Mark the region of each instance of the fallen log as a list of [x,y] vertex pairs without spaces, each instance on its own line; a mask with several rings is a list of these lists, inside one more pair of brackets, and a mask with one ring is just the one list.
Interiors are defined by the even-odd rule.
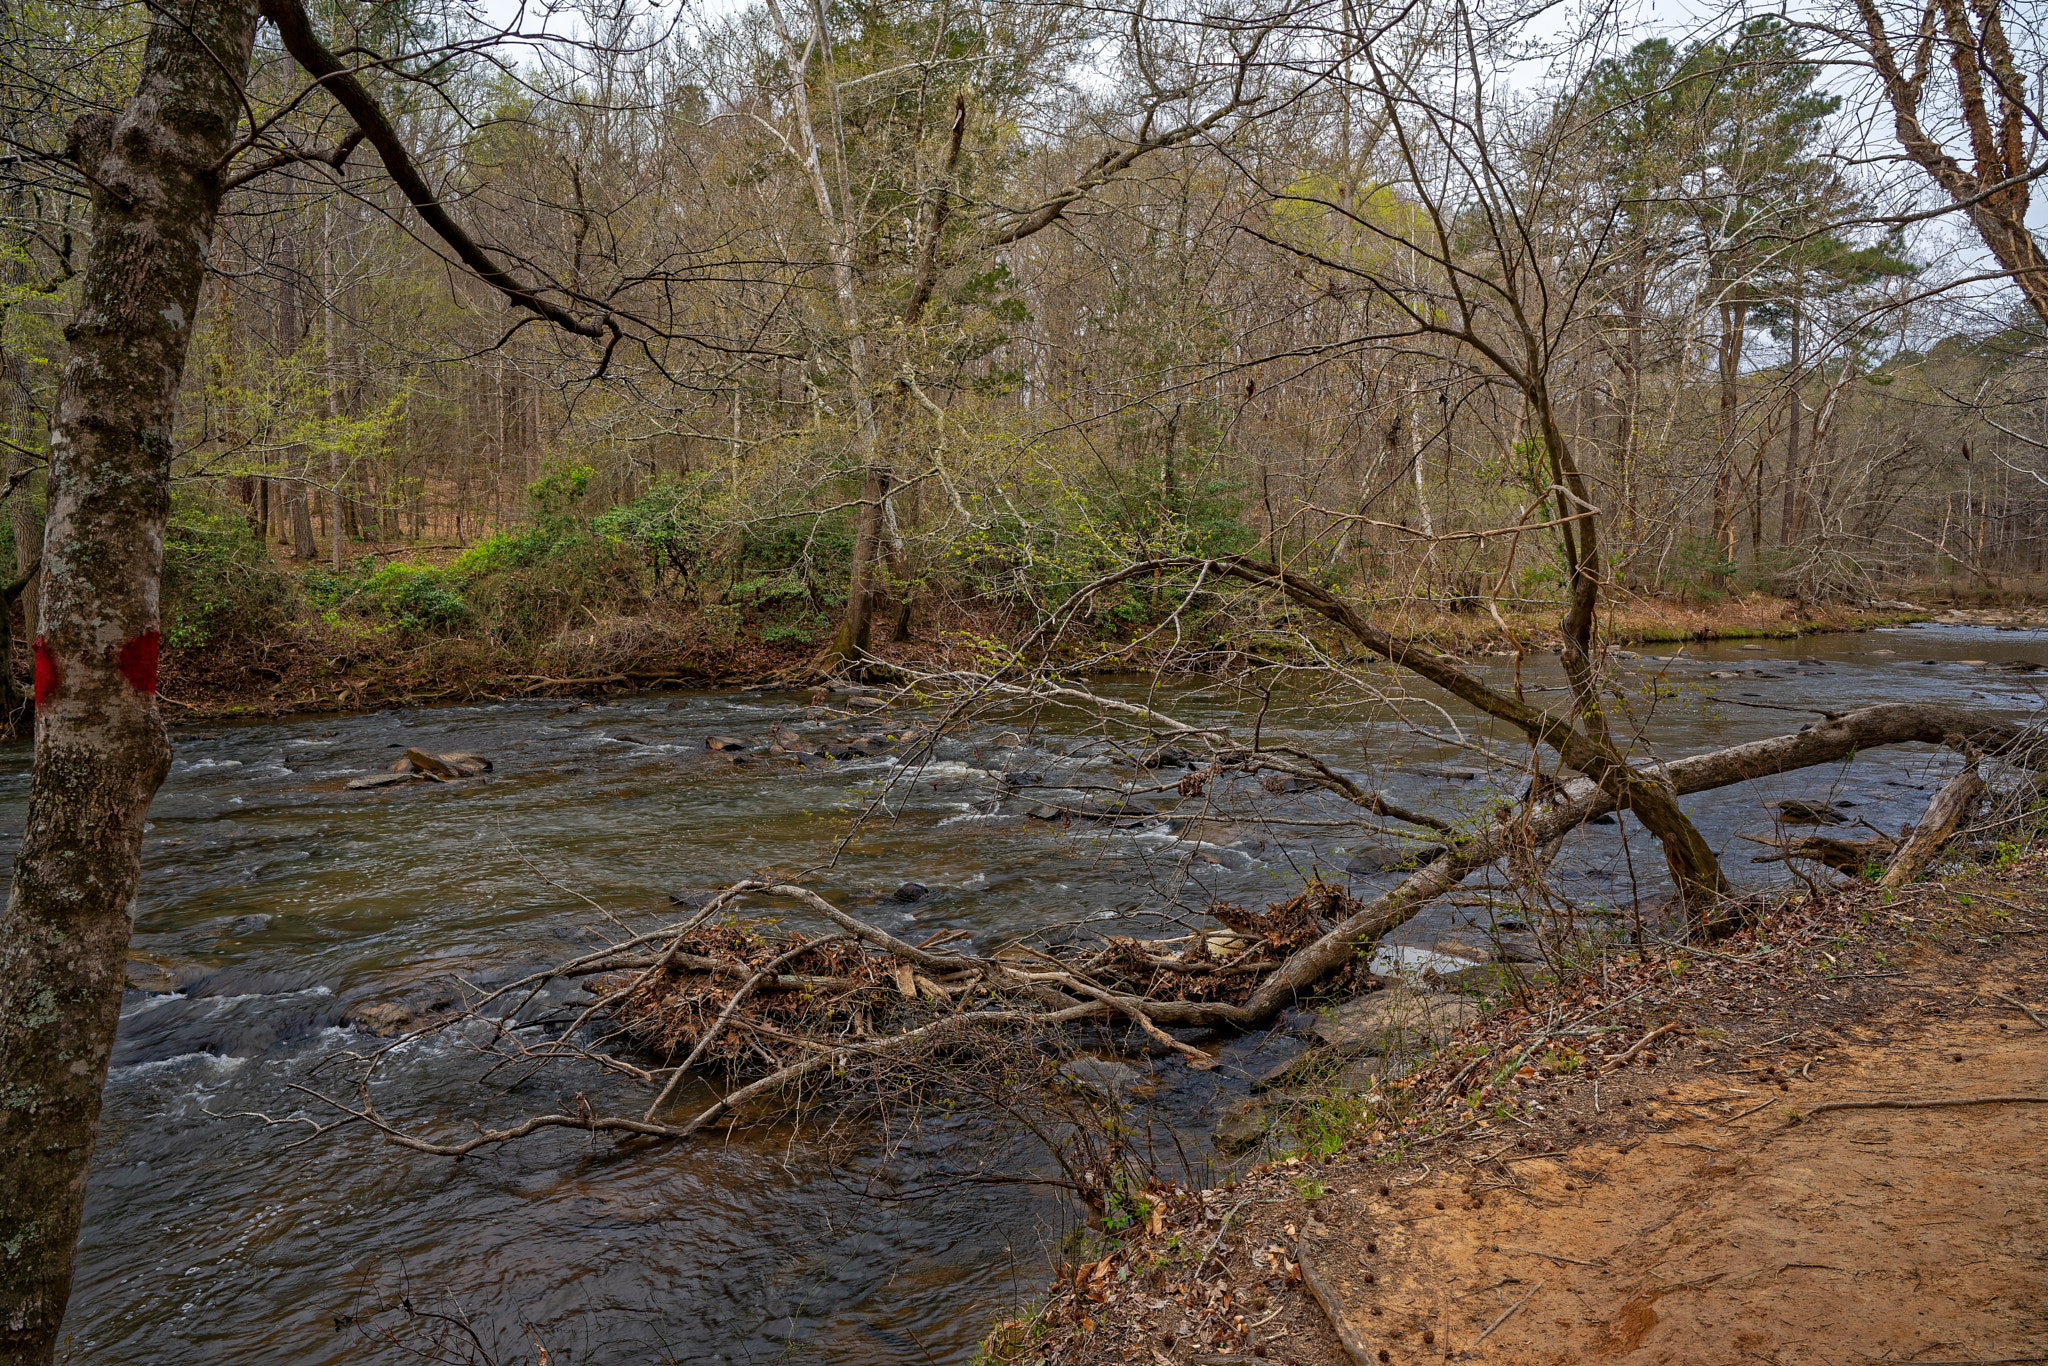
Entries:
[[1925,815],[1899,849],[1879,881],[1880,887],[1895,888],[1917,879],[1970,813],[1987,788],[1974,759],[1938,791],[1930,801]]
[[1795,859],[1817,861],[1838,872],[1858,877],[1864,877],[1871,868],[1888,860],[1900,846],[1897,840],[1880,834],[1864,840],[1852,840],[1823,836],[1805,836],[1788,839],[1777,839],[1747,835],[1741,838],[1779,850],[1777,854],[1756,856],[1751,862],[1773,862]]

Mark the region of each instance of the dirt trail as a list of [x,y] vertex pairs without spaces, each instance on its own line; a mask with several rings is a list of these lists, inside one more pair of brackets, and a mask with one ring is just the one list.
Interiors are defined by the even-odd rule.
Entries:
[[1984,1010],[1885,1047],[1852,1046],[1829,1059],[1825,1078],[1789,1097],[1720,1077],[1676,1085],[1649,1106],[1657,1130],[1630,1141],[1478,1168],[1481,1181],[1434,1176],[1363,1202],[1344,1234],[1308,1254],[1360,1344],[1381,1361],[1456,1359],[1508,1363],[1776,1363],[2048,1361],[2048,1103],[1810,1112],[1823,1102],[1914,1101],[2048,1093],[2048,1034],[2025,1022],[2001,1032]]
[[[2048,881],[2048,854],[1899,893],[1842,892],[1821,907],[1790,905],[1727,952],[1676,949],[1539,997],[1473,1026],[1411,1093],[1434,1092],[1420,1139],[1371,1108],[1356,1138],[1263,1163],[1215,1190],[1171,1196],[1152,1230],[1100,1247],[990,1359],[1068,1365],[1136,1360],[1159,1366],[1369,1366],[1445,1362],[1674,1366],[2048,1363]],[[1461,1103],[1442,1101],[1444,1075],[1479,1048],[1487,1059],[1524,1058]],[[2028,1098],[1919,1109],[1896,1103]]]

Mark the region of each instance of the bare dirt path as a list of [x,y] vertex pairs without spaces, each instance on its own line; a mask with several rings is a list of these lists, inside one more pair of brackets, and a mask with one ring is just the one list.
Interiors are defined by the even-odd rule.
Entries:
[[1725,1113],[1756,1104],[1757,1090],[1717,1077],[1671,1087],[1650,1105],[1654,1133],[1421,1182],[1359,1204],[1342,1238],[1309,1255],[1359,1342],[1397,1362],[1446,1358],[1506,1363],[1839,1363],[1859,1361],[2048,1362],[2048,1104],[1998,1103],[1936,1108],[1812,1110],[1825,1102],[1909,1102],[2048,1094],[2048,1035],[2035,1028],[1997,1030],[1980,1011],[1889,1045],[1846,1048],[1793,1100],[1768,1091],[1760,1109],[1731,1123]]
[[[988,1358],[1023,1363],[1142,1361],[1162,1366],[1368,1366],[1449,1361],[1670,1366],[2048,1363],[2048,859],[1912,889],[1892,902],[1876,891],[1785,914],[1735,953],[1648,958],[1628,981],[1580,983],[1464,1033],[1468,1046],[1516,1056],[1527,1031],[1628,991],[1638,1016],[1603,1056],[1531,1052],[1525,1065],[1427,1136],[1387,1119],[1333,1151],[1278,1155],[1223,1188],[1164,1197],[1154,1229],[1105,1248]],[[1637,983],[1669,979],[1670,991],[1646,994]]]

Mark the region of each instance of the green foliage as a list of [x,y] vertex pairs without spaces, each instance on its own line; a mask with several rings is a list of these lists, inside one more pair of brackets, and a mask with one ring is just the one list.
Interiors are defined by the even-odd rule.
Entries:
[[710,507],[711,477],[701,471],[663,479],[631,502],[612,507],[592,521],[592,532],[605,540],[633,545],[646,555],[659,585],[664,566],[670,567],[685,584],[694,587],[698,572],[711,558],[717,527]]
[[462,576],[454,570],[396,562],[381,564],[366,556],[338,574],[315,566],[304,570],[302,579],[309,601],[332,620],[345,610],[403,631],[446,632],[462,626],[472,614],[461,594]]
[[581,501],[587,492],[595,472],[592,466],[563,461],[528,486],[528,495],[535,507],[545,519],[557,517],[568,512]]
[[164,645],[176,648],[221,646],[282,629],[294,599],[290,578],[272,565],[261,542],[242,517],[201,498],[176,499],[165,533],[162,597]]

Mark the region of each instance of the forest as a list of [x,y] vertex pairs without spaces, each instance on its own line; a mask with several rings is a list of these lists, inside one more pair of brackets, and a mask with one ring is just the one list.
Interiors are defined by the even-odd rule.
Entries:
[[[408,159],[397,177],[265,28],[246,95],[260,119],[234,163],[178,398],[163,640],[172,677],[260,700],[313,656],[343,694],[380,666],[426,697],[480,668],[506,679],[764,671],[763,660],[843,659],[932,630],[1014,636],[1095,576],[1156,555],[1252,552],[1390,606],[1553,615],[1571,572],[1555,537],[1502,530],[1600,511],[1610,600],[1714,604],[1758,592],[1806,604],[2023,593],[2040,582],[2043,415],[2027,217],[2039,108],[1994,13],[1976,74],[1930,59],[1918,14],[1762,16],[1647,37],[1630,11],[1497,18],[1446,8],[1097,12],[1083,5],[870,4],[810,12],[576,6],[503,18],[427,4],[334,6],[316,16],[330,49],[351,51]],[[12,563],[25,576],[39,552],[49,430],[89,228],[85,181],[54,152],[133,75],[144,9],[70,4],[10,8],[5,386]],[[1135,590],[1093,609],[1103,639],[1131,639],[1162,610]],[[1548,431],[1569,441],[1588,508],[1559,493]],[[1862,77],[1880,48],[1908,67],[1894,96]],[[1935,144],[1935,174],[1891,142],[1910,123]],[[17,587],[20,640],[35,635],[33,583]]]
[[[2013,1209],[2030,1207],[2027,1040],[1929,1020],[2030,1006],[2048,804],[2035,679],[2048,570],[2048,273],[2034,186],[2048,168],[2048,32],[2018,0],[1820,0],[1670,13],[1626,0],[1135,0],[0,0],[0,856],[0,1366],[155,1360],[249,1332],[240,1360],[554,1360],[644,1361],[811,1348],[849,1360],[948,1360],[1256,1362],[1388,1363],[1397,1343],[1536,1353],[1522,1298],[1418,1316],[1374,1290],[1382,1238],[1425,1278],[1493,1242],[1424,1254],[1409,1188],[1474,1209],[1531,1178],[1708,1210],[1669,1170],[1594,1181],[1559,1152],[1591,1144],[1616,1173],[1648,1134],[1786,1182],[1767,1144],[1834,1109],[1993,1107],[1979,1159]],[[1787,1321],[1771,1332],[1924,1361],[1917,1302],[1865,1278],[1854,1328]],[[1656,1329],[1664,1252],[1618,1269],[1581,1360],[1624,1360]],[[2025,1267],[1938,1308],[1974,1360],[2039,1360],[2018,1327],[1958,1327]],[[1590,1222],[1528,1231],[1553,1277],[1625,1257]],[[813,1324],[744,1276],[756,1257],[849,1298]],[[1899,1197],[2005,1249],[2005,1213],[1932,1188]],[[1808,1129],[1813,1169],[1893,1188]],[[1736,1205],[1664,1249],[1736,1246]],[[1970,1094],[1921,1099],[1931,1038]],[[1962,1150],[1900,1119],[1916,1173]],[[642,1311],[698,1345],[646,1347]],[[1795,1093],[1833,1098],[1732,1127]]]

